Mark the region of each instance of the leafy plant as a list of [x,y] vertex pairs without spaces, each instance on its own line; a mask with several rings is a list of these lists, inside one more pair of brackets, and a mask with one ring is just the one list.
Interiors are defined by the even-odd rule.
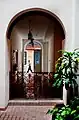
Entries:
[[79,97],[77,96],[75,97],[70,101],[70,105],[72,109],[76,109],[77,107],[78,105],[79,107]]
[[72,109],[72,107],[68,105],[66,106],[60,107],[56,107],[56,106],[50,110],[50,108],[47,113],[48,114],[52,115],[52,120],[79,120],[79,107],[78,105],[76,109]]
[[64,85],[65,83],[65,87],[68,91],[68,89],[71,85],[72,87],[77,86],[77,81],[76,83],[77,75],[78,68],[79,58],[79,52],[77,49],[72,52],[64,51],[62,51],[62,50],[58,52],[62,52],[62,56],[57,60],[56,64],[55,68],[56,66],[56,71],[54,75],[55,82],[54,82],[53,86],[58,87],[59,89],[59,87]]

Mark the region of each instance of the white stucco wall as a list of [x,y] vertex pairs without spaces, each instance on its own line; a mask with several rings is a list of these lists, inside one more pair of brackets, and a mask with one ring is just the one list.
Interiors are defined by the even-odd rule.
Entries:
[[18,32],[16,28],[17,27],[14,27],[12,32],[10,40],[11,38],[12,42],[12,52],[14,50],[18,50],[18,67],[20,68],[18,68],[21,72],[22,66],[22,38]]
[[[73,28],[74,30],[73,22],[74,24],[73,20],[73,16],[72,3],[74,0],[52,0],[54,1],[50,0],[49,1],[43,0],[44,1],[40,0],[16,0],[18,1],[14,0],[13,1],[11,0],[0,0],[0,29],[1,27],[0,32],[0,107],[5,107],[7,105],[8,101],[9,97],[8,99],[9,93],[8,94],[9,88],[9,83],[8,85],[9,81],[8,68],[7,62],[8,64],[7,57],[7,51],[6,42],[6,38],[5,36],[8,25],[10,21],[13,17],[14,16],[19,12],[26,9],[31,8],[36,8],[34,7],[46,9],[54,13],[60,18],[64,25],[66,32],[66,41],[65,48],[68,50],[72,50],[73,48],[73,40],[74,42],[73,33]],[[79,27],[78,28],[79,30]],[[78,37],[78,34],[77,35]]]
[[75,27],[74,25],[75,29],[74,28],[75,35],[75,39],[74,48],[79,48],[79,0],[75,0],[75,4],[76,4],[75,8],[74,12],[75,10]]
[[[75,0],[75,6],[74,13],[75,17],[74,21],[75,19],[74,31],[75,35],[74,36],[75,41],[74,44],[74,49],[77,48],[79,49],[79,0]],[[79,77],[78,75],[77,81],[78,85],[79,85]],[[79,93],[79,86],[78,87],[78,95]],[[78,73],[79,75],[79,70]]]

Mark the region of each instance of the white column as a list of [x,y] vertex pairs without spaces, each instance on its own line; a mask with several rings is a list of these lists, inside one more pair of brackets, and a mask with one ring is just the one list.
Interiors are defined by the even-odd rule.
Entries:
[[48,46],[48,72],[52,72],[53,70],[53,35],[51,39],[49,39]]
[[63,97],[64,105],[68,104],[67,103],[67,90],[65,88],[65,84],[63,87]]
[[48,72],[52,72],[50,71],[51,59],[51,50],[50,52],[51,48],[51,41],[49,39],[48,46]]
[[34,50],[32,50],[32,67],[31,65],[32,68],[33,73],[34,71]]

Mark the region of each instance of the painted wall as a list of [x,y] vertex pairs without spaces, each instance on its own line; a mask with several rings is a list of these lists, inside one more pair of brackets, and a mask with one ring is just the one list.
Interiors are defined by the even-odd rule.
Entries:
[[13,29],[12,35],[11,33],[11,38],[10,38],[12,42],[12,53],[13,51],[14,50],[18,50],[18,66],[19,68],[17,69],[21,70],[22,66],[22,39],[15,26]]
[[[79,48],[79,0],[75,0],[75,5],[76,3],[74,10],[74,14],[75,16],[74,21],[75,19],[74,31],[75,35],[74,36],[75,41],[74,44],[74,49],[77,48]],[[78,86],[79,84],[79,78],[78,76],[77,80]],[[78,96],[79,94],[79,85],[78,87]],[[79,70],[78,73],[79,75]]]
[[75,22],[74,29],[75,34],[74,38],[75,38],[74,48],[79,48],[79,1],[77,0],[75,0],[76,7],[75,5],[74,11],[75,19],[74,17]]
[[[19,0],[21,1],[17,0],[18,1],[14,0],[12,1],[10,0],[0,0],[0,16],[1,14],[0,21],[0,29],[1,27],[0,32],[0,107],[4,107],[8,104],[9,94],[8,96],[9,92],[8,94],[9,86],[8,88],[9,84],[8,85],[9,81],[9,75],[8,71],[9,73],[8,66],[7,50],[6,37],[6,32],[8,25],[10,21],[13,17],[14,16],[19,12],[26,9],[31,8],[36,8],[34,7],[46,9],[54,13],[60,18],[64,25],[66,32],[66,39],[65,48],[68,50],[72,50],[73,48],[73,40],[74,42],[73,33],[74,35],[73,28],[74,30],[73,17],[74,19],[73,11],[72,6],[73,8],[73,1],[75,0],[68,1],[70,0],[54,0],[56,1],[48,0],[50,1],[42,0],[44,1],[40,0],[31,0],[33,1],[29,0],[30,1],[24,0]],[[77,35],[78,37],[78,34]]]

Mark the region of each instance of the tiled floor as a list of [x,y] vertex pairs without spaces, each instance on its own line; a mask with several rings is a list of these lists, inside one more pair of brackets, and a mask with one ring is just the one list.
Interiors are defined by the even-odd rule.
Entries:
[[46,112],[47,112],[50,107],[51,109],[51,106],[24,106],[20,105],[22,106],[8,106],[6,110],[4,111],[0,111],[0,120],[51,120],[51,116],[46,114]]

